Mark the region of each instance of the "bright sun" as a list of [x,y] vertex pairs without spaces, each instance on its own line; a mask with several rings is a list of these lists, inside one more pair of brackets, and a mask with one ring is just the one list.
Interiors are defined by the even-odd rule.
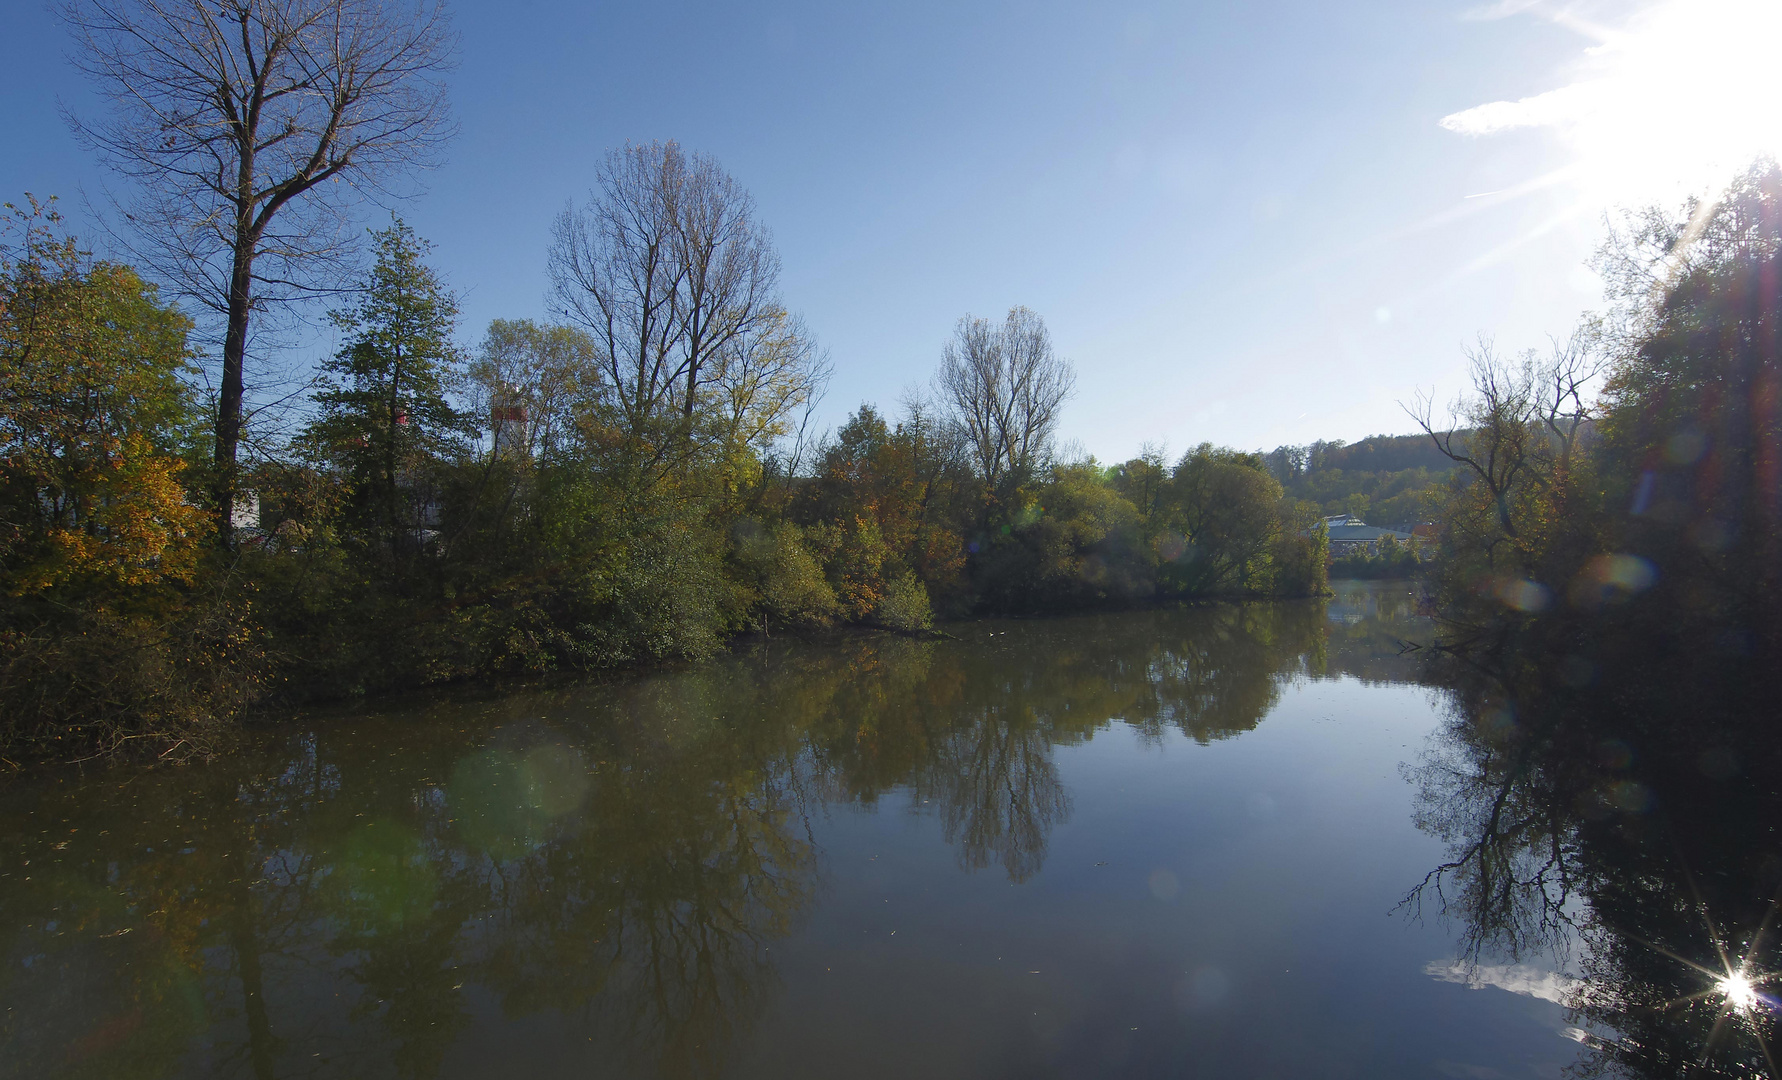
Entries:
[[1719,980],[1717,988],[1724,996],[1728,1003],[1741,1012],[1749,1011],[1758,1002],[1755,988],[1748,978],[1740,974],[1735,974]]
[[1620,27],[1603,28],[1560,15],[1555,18],[1592,36],[1598,43],[1585,52],[1569,85],[1526,99],[1488,103],[1444,118],[1441,126],[1464,134],[1483,135],[1516,128],[1551,127],[1569,145],[1572,162],[1565,177],[1605,202],[1669,201],[1684,193],[1715,191],[1759,155],[1782,156],[1782,82],[1776,79],[1775,57],[1782,46],[1782,0],[1666,0],[1645,8]]

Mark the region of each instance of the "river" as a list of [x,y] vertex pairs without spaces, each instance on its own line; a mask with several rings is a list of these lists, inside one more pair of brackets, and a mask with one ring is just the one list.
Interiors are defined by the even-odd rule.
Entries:
[[1404,902],[1454,847],[1434,769],[1459,705],[1400,644],[1433,637],[1404,584],[1341,583],[1333,600],[951,625],[951,641],[863,635],[835,642],[755,641],[712,663],[615,679],[494,695],[467,691],[306,717],[254,733],[239,754],[178,768],[109,767],[0,779],[0,1077],[1503,1077],[1558,1076],[1591,1042],[1568,1009],[1568,935],[1495,956],[1426,893]]

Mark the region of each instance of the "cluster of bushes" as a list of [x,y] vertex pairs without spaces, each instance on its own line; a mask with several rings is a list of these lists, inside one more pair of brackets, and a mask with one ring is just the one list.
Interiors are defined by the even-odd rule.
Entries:
[[1266,473],[1257,456],[1202,445],[1171,466],[1144,457],[1108,468],[1089,461],[1052,463],[1032,477],[1010,476],[994,487],[984,483],[954,429],[919,410],[893,425],[865,406],[838,431],[809,480],[796,484],[782,513],[796,525],[831,576],[844,617],[860,618],[900,588],[926,598],[948,617],[982,612],[1038,613],[1201,596],[1301,596],[1324,590],[1325,544],[1315,525]]
[[1362,549],[1332,559],[1328,570],[1330,578],[1375,580],[1382,579],[1407,579],[1416,577],[1422,565],[1414,544],[1400,544],[1393,536],[1384,536],[1374,545],[1372,550]]
[[584,302],[575,326],[497,320],[475,350],[459,347],[453,296],[425,262],[427,246],[399,221],[375,236],[375,263],[334,320],[341,346],[323,366],[295,432],[226,477],[213,449],[186,319],[128,268],[84,256],[47,213],[18,212],[0,270],[0,753],[71,757],[141,739],[164,748],[192,741],[251,706],[384,691],[477,676],[588,669],[707,656],[737,633],[858,624],[919,633],[935,619],[983,612],[1036,613],[1190,597],[1308,595],[1325,588],[1322,536],[1256,456],[1202,446],[1171,465],[1151,456],[1113,467],[1053,458],[1049,418],[997,397],[1023,363],[1054,362],[1038,316],[1018,308],[1002,331],[975,319],[961,322],[955,393],[890,420],[864,405],[836,433],[801,452],[797,426],[821,387],[825,364],[773,293],[771,259],[758,256],[751,306],[721,308],[699,329],[681,317],[635,335],[641,309],[612,302],[614,239],[563,232],[553,258],[561,289]]

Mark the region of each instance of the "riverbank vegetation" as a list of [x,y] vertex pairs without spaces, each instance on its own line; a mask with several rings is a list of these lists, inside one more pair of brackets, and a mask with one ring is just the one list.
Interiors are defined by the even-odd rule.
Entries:
[[[453,288],[428,266],[428,243],[395,218],[365,246],[354,218],[369,196],[401,196],[453,132],[445,79],[457,47],[447,11],[435,3],[399,10],[360,0],[225,4],[226,12],[81,0],[59,9],[103,112],[68,117],[75,134],[124,182],[107,232],[116,260],[93,259],[36,203],[9,220],[0,267],[0,754],[74,757],[136,743],[170,753],[250,708],[489,676],[592,669],[709,656],[735,634],[856,624],[923,633],[937,616],[1053,611],[1194,597],[1303,595],[1323,590],[1325,558],[1309,518],[1254,456],[1201,446],[1173,464],[1154,454],[1117,467],[1058,453],[1054,437],[1076,376],[1034,311],[960,320],[929,389],[890,414],[865,404],[829,437],[810,426],[831,362],[781,293],[779,258],[747,192],[713,160],[661,142],[613,151],[595,171],[588,200],[561,213],[549,239],[549,320],[497,319],[483,331],[460,326]],[[334,348],[309,382],[283,380],[312,315],[325,310]]]
[[1601,268],[1618,304],[1609,315],[1554,343],[1546,356],[1503,357],[1485,342],[1473,354],[1473,388],[1443,425],[1425,400],[1418,403],[1417,421],[1461,470],[1441,494],[1442,537],[1431,580],[1434,601],[1452,626],[1454,647],[1517,651],[1574,666],[1581,679],[1598,670],[1663,670],[1665,685],[1718,686],[1741,694],[1767,680],[1782,652],[1781,512],[1776,471],[1782,447],[1782,344],[1777,321],[1782,305],[1782,170],[1768,162],[1752,168],[1713,205],[1692,203],[1673,213],[1651,210],[1629,219],[1604,248]]
[[1378,580],[1389,579],[1410,580],[1418,577],[1422,569],[1418,546],[1415,542],[1401,543],[1389,534],[1381,538],[1371,550],[1361,549],[1336,556],[1330,561],[1328,573],[1331,579]]
[[1782,170],[1767,162],[1753,167],[1715,201],[1630,216],[1609,240],[1599,266],[1616,302],[1608,314],[1541,355],[1509,359],[1484,346],[1474,353],[1473,388],[1445,424],[1421,401],[1418,419],[1463,470],[1443,492],[1441,544],[1428,568],[1430,597],[1445,626],[1432,677],[1453,688],[1451,723],[1440,747],[1418,771],[1421,825],[1450,844],[1450,855],[1407,900],[1438,905],[1466,930],[1465,957],[1520,956],[1582,945],[1579,980],[1565,1002],[1593,1033],[1582,1074],[1748,1076],[1762,1072],[1774,1026],[1752,989],[1778,967],[1770,928],[1782,879],[1782,855],[1770,826],[1779,812],[1774,704],[1782,658],[1782,324]]
[[559,217],[549,253],[556,323],[499,319],[465,345],[451,288],[427,265],[428,244],[399,220],[372,235],[372,260],[328,315],[338,345],[294,410],[244,426],[238,465],[217,458],[218,402],[201,391],[194,324],[129,267],[91,258],[43,206],[14,212],[0,270],[0,575],[0,751],[71,758],[130,744],[183,749],[248,709],[479,678],[709,657],[735,635],[859,625],[920,634],[939,619],[987,613],[1033,614],[1213,597],[1304,596],[1324,591],[1326,557],[1313,508],[1288,498],[1261,456],[1202,445],[1172,462],[1155,453],[1114,466],[1058,453],[1054,433],[1075,379],[1037,313],[1017,307],[1000,320],[963,317],[943,349],[931,390],[888,414],[864,404],[830,435],[810,431],[831,362],[780,295],[777,257],[746,193],[715,162],[668,144],[626,147],[608,157],[589,201]]

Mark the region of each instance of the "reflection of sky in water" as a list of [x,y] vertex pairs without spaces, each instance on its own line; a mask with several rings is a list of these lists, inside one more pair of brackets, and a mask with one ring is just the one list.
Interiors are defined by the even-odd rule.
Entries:
[[[142,1076],[203,1076],[224,1067],[286,1075],[539,1076],[1427,1075],[1457,1068],[1550,1076],[1578,1053],[1541,967],[1478,968],[1463,978],[1428,960],[1454,951],[1448,928],[1393,911],[1443,849],[1411,822],[1412,792],[1401,772],[1440,719],[1393,645],[1414,618],[1407,595],[1350,587],[1335,602],[1365,615],[1336,623],[1314,603],[958,626],[954,643],[878,639],[822,648],[780,643],[709,665],[581,689],[369,715],[269,744],[268,755],[88,789],[81,801],[59,786],[0,794],[0,1006],[1,1077],[37,1075],[76,1052],[89,1072],[129,1059]],[[41,839],[60,820],[66,848]]]

